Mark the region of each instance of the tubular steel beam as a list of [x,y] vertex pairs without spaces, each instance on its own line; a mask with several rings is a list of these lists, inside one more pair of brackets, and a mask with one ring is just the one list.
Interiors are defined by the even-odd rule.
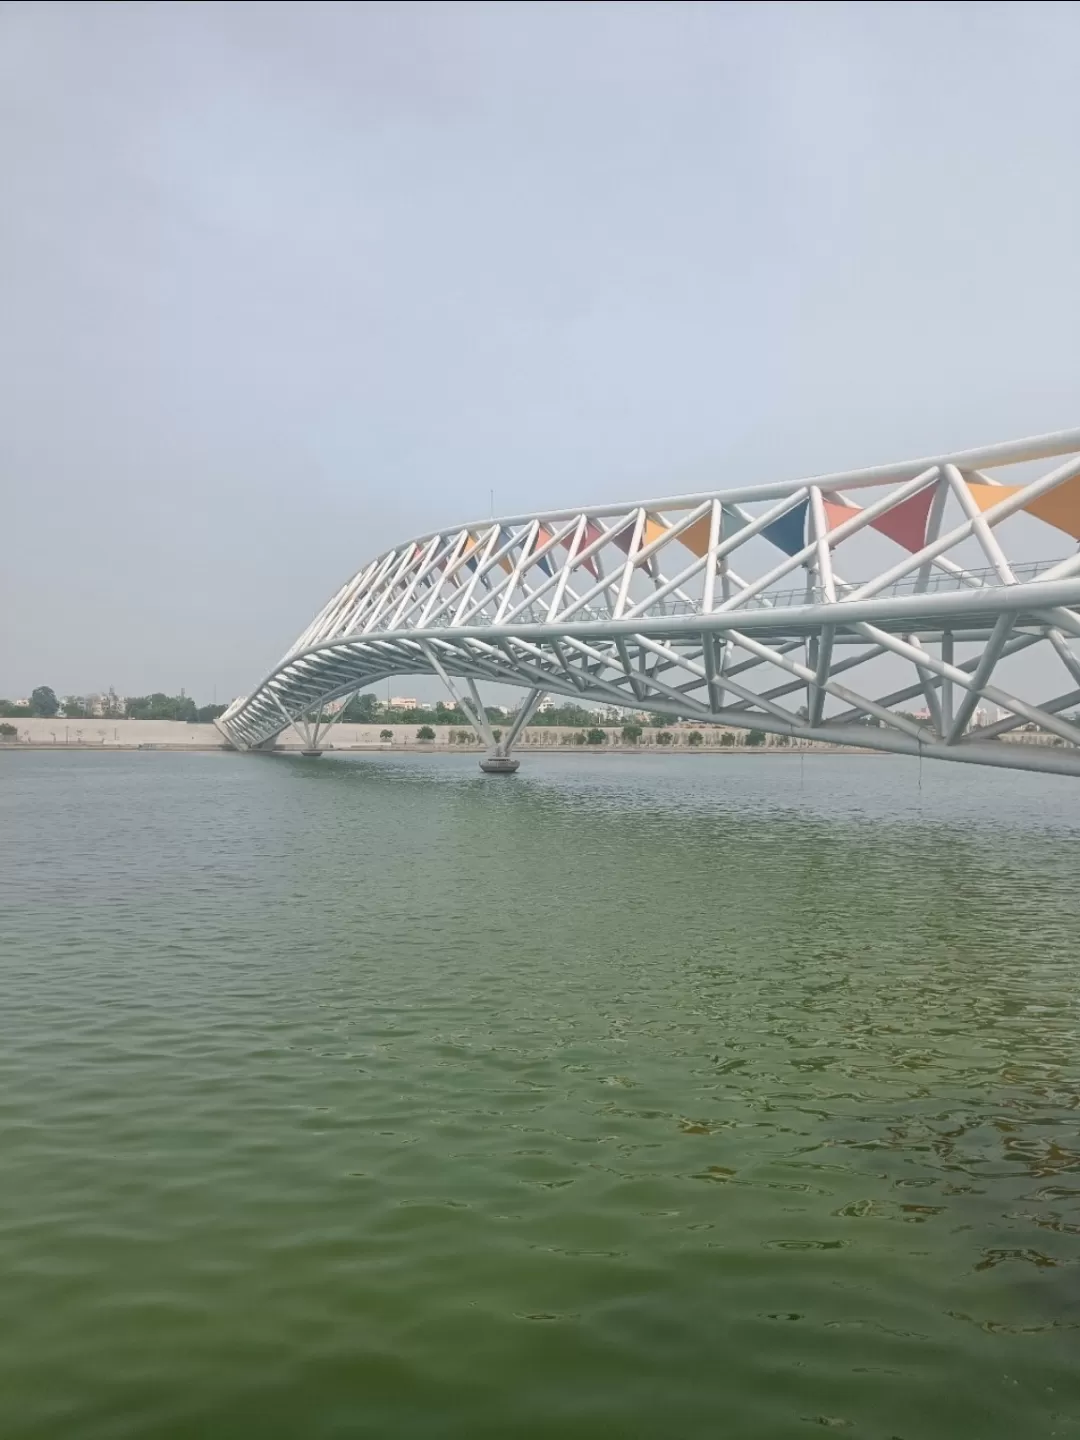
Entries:
[[[233,702],[217,724],[238,749],[261,747],[292,725],[313,749],[330,725],[327,706],[389,675],[436,674],[490,747],[496,744],[475,684],[493,680],[529,691],[501,748],[516,744],[544,692],[572,696],[580,702],[636,707],[815,740],[995,766],[1080,774],[1080,724],[1069,718],[1080,673],[1080,429],[863,470],[656,500],[539,512],[427,532],[372,559],[336,593],[252,694]],[[991,681],[998,660],[1035,647],[1049,665],[1006,690]],[[1045,560],[1019,560],[1010,551],[1011,519],[1042,526]],[[990,470],[1041,460],[1058,462],[1041,475],[1010,485]],[[1023,725],[1045,732],[1041,746],[998,739]],[[972,731],[983,702],[1001,707],[1005,718]],[[874,530],[889,538],[875,541],[876,573],[858,556]],[[853,584],[842,579],[835,559],[841,546],[843,570],[866,577]],[[916,696],[925,708],[915,717],[897,708]],[[971,546],[982,548],[986,569],[971,569]],[[907,554],[880,562],[882,542]],[[975,652],[956,662],[957,644]]]

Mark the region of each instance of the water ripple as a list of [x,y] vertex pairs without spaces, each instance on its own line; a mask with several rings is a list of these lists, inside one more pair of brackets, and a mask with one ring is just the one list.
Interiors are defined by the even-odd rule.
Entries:
[[1080,1326],[1080,1202],[1077,812],[1071,789],[1043,777],[918,768],[886,759],[529,757],[514,783],[491,784],[457,756],[290,761],[226,755],[0,755],[0,1132],[6,1165],[0,1196],[0,1434],[69,1440],[383,1436],[731,1436],[778,1440],[830,1430],[866,1440],[1004,1440],[1080,1433],[1074,1333]]

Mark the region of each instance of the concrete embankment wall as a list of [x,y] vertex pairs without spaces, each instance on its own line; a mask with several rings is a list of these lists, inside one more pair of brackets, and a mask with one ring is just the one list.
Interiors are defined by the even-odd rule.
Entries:
[[[19,732],[16,744],[52,748],[137,749],[141,747],[169,749],[226,749],[220,730],[212,724],[199,725],[179,722],[120,719],[71,720],[16,717],[8,721]],[[463,746],[455,742],[468,726],[433,726],[435,741],[417,742],[417,724],[386,725],[377,723],[371,725],[335,724],[321,741],[327,748],[342,749],[358,748],[457,749],[483,749],[477,740]],[[577,731],[568,727],[529,726],[517,743],[519,748],[580,749],[573,741]],[[626,746],[621,738],[621,726],[603,726],[607,746],[637,749],[654,747],[657,730],[645,729],[637,746]],[[292,727],[278,736],[277,747],[303,749],[305,741]],[[672,749],[686,747],[691,728],[671,727]],[[722,728],[701,727],[704,748],[718,746]],[[391,730],[393,737],[389,742],[380,738],[383,730]]]
[[[167,721],[120,719],[71,720],[15,717],[8,722],[17,728],[18,741],[0,740],[0,747],[123,749],[226,749],[225,741],[216,726]],[[417,742],[417,725],[354,725],[342,723],[332,726],[322,742],[327,749],[459,749],[481,751],[478,741],[462,746],[450,740],[468,728],[464,726],[434,726],[435,741]],[[657,729],[646,728],[636,746],[622,742],[620,726],[602,726],[608,748],[666,753],[687,751],[690,734],[701,733],[701,749],[721,749],[720,736],[731,727],[673,727],[669,728],[673,743],[667,747],[656,745]],[[577,731],[564,727],[529,726],[515,747],[521,750],[537,749],[582,750],[573,743]],[[1055,743],[1052,736],[1028,733],[1014,733],[1001,737],[1006,741],[1042,744]],[[299,750],[305,747],[302,736],[291,728],[278,737],[278,748]],[[805,748],[835,751],[835,747],[804,743]],[[745,732],[735,731],[736,747],[741,750]],[[384,742],[379,735],[387,728],[393,732],[393,740]],[[774,749],[777,737],[768,736],[764,749]]]
[[[37,747],[211,749],[226,748],[221,732],[213,724],[187,724],[182,722],[123,719],[71,720],[15,717],[7,722],[17,727],[18,743]],[[468,729],[464,722],[454,726],[433,726],[435,741],[417,742],[417,723],[390,725],[376,723],[371,725],[335,724],[321,742],[328,748],[401,748],[424,749],[449,747],[480,750],[479,741],[460,747],[450,740]],[[518,745],[560,748],[572,744],[575,731],[562,727],[529,727]],[[291,727],[278,737],[277,747],[303,749],[304,738]],[[619,726],[603,727],[609,744],[618,744],[621,738]],[[642,744],[653,739],[656,732],[647,729],[642,738]],[[380,738],[383,730],[391,730],[393,737],[389,742]],[[685,743],[686,733],[672,730]]]

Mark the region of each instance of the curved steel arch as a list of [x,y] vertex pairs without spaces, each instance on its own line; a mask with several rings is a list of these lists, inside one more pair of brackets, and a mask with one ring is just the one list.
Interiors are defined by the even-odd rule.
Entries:
[[[441,677],[476,728],[495,747],[475,686],[480,679],[521,686],[530,694],[498,752],[506,754],[544,693],[835,743],[983,764],[1080,774],[1080,724],[1066,714],[1080,707],[1080,430],[848,473],[656,500],[522,515],[429,531],[377,556],[343,586],[252,693],[233,702],[218,723],[228,740],[242,750],[269,743],[289,725],[324,715],[326,705],[393,674],[427,672]],[[994,680],[998,662],[1036,646],[1047,653],[1058,681],[1057,693],[1035,700]],[[999,528],[1021,512],[1050,527],[1059,559],[1022,562],[1008,555],[1017,527]],[[1028,723],[1039,727],[1051,745],[1005,744],[1000,737]],[[1057,461],[1036,479],[1002,481],[1004,467]],[[887,690],[864,679],[882,656],[893,662]],[[981,702],[1000,708],[1001,718],[972,732],[970,723]]]

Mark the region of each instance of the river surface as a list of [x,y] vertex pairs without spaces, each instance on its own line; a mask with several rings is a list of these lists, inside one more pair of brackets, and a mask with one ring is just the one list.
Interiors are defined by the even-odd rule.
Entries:
[[330,1437],[811,1440],[827,1428],[853,1440],[1025,1440],[1080,1435],[1080,784],[1064,779],[863,757],[526,757],[516,779],[484,779],[471,756],[296,757],[0,753],[0,1434],[4,1440],[326,1440]]

